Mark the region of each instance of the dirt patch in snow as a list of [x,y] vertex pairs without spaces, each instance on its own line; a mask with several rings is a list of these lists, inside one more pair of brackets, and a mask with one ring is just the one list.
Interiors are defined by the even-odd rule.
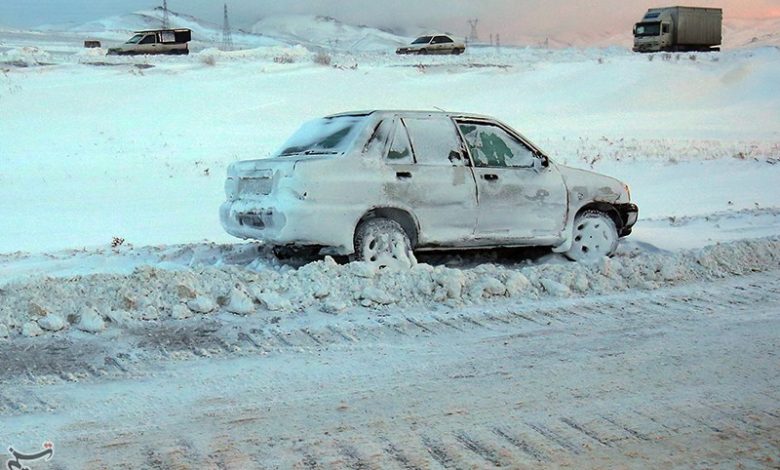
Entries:
[[[669,254],[631,252],[593,264],[557,263],[523,266],[487,264],[461,269],[421,264],[402,270],[379,270],[375,266],[360,262],[341,265],[330,258],[310,263],[297,269],[287,266],[266,267],[257,271],[240,266],[216,266],[171,270],[148,266],[139,267],[130,274],[99,274],[61,278],[32,278],[4,285],[0,290],[0,328],[8,336],[36,336],[58,334],[72,330],[100,334],[107,329],[136,327],[151,322],[175,327],[175,322],[192,317],[213,318],[216,312],[228,312],[238,315],[261,315],[271,317],[311,309],[337,314],[358,307],[387,311],[393,309],[443,304],[452,307],[483,304],[499,299],[531,300],[546,297],[574,297],[637,289],[651,289],[673,284],[780,268],[780,238],[736,242]],[[51,318],[64,320],[64,325],[54,323]]]

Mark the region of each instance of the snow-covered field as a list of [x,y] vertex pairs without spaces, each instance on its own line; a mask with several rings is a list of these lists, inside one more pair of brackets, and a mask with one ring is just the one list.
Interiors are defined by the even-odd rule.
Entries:
[[[616,299],[606,311],[608,328],[618,328],[618,304],[663,305],[674,291],[673,311],[685,312],[684,326],[702,320],[685,299],[713,284],[739,283],[736,292],[777,281],[780,263],[780,49],[771,46],[734,49],[715,54],[633,54],[622,48],[559,49],[474,47],[459,57],[397,57],[391,53],[392,36],[326,22],[325,36],[333,28],[354,38],[349,44],[334,42],[323,49],[296,44],[291,32],[278,36],[236,36],[246,49],[225,53],[203,42],[187,57],[105,57],[102,50],[79,49],[80,28],[36,33],[0,31],[0,352],[0,358],[16,365],[0,377],[4,388],[21,370],[33,388],[42,382],[108,380],[84,365],[91,375],[53,372],[44,359],[63,361],[71,354],[46,355],[71,348],[73,354],[114,364],[144,362],[143,346],[119,353],[121,346],[142,337],[179,341],[177,332],[198,331],[182,355],[161,344],[157,360],[208,355],[213,342],[223,354],[272,353],[251,335],[265,333],[294,350],[296,341],[278,340],[278,325],[304,336],[309,328],[350,341],[347,326],[363,328],[384,348],[389,345],[366,322],[401,321],[391,329],[406,339],[410,325],[426,334],[436,324],[461,332],[485,322],[504,328],[504,312],[540,312],[543,307],[578,310],[578,305]],[[612,175],[630,184],[633,199],[640,206],[640,220],[615,257],[593,265],[579,265],[537,250],[424,255],[411,270],[380,272],[363,263],[337,264],[332,259],[279,261],[264,247],[231,238],[220,227],[217,210],[223,199],[224,170],[231,161],[267,156],[305,120],[336,112],[374,108],[445,109],[493,115],[511,125],[545,149],[555,161]],[[15,415],[14,424],[41,431],[49,409],[74,412],[82,420],[90,420],[81,405],[67,408],[69,389],[52,392],[56,399],[30,405],[17,394],[0,389],[0,414]],[[776,329],[778,305],[775,298],[765,299],[754,324]],[[87,28],[119,41],[117,19]],[[357,367],[367,350],[348,350],[347,363]],[[56,435],[65,438],[70,421],[60,417]],[[315,56],[329,50],[331,65],[317,64]],[[767,350],[777,352],[776,336],[764,338]],[[732,324],[727,311],[716,310],[719,323]],[[7,351],[22,350],[32,369]],[[256,30],[281,26],[270,19],[257,25]],[[317,365],[305,359],[293,375]],[[171,386],[186,382],[187,372],[180,372]],[[675,345],[689,340],[684,333],[674,334]],[[438,464],[436,446],[424,444]],[[673,321],[656,311],[652,321]],[[12,435],[33,442],[31,432]],[[777,422],[756,424],[776,430]],[[116,368],[132,376],[130,365]],[[244,365],[232,362],[237,375]]]

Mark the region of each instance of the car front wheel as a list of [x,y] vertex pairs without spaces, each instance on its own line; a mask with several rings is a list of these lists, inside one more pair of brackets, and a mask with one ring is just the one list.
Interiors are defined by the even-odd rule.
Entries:
[[609,215],[599,211],[585,211],[577,216],[574,222],[571,248],[564,254],[570,259],[576,261],[594,261],[606,256],[612,256],[617,249],[619,238],[616,224]]
[[380,267],[385,267],[393,265],[407,265],[414,260],[409,236],[400,224],[394,220],[383,218],[373,218],[360,223],[357,228],[354,237],[355,259],[359,261],[363,261],[376,264]]

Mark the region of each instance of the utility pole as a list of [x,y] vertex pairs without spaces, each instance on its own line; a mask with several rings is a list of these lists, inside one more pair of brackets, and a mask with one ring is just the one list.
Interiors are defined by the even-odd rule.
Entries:
[[229,51],[233,50],[233,46],[232,35],[229,23],[228,14],[228,9],[226,3],[224,5],[224,16],[222,38],[222,51]]
[[470,20],[468,20],[468,24],[470,25],[470,29],[469,42],[474,43],[478,41],[477,25],[479,20],[475,18],[476,19]]
[[162,25],[162,29],[169,29],[169,14],[167,4],[167,0],[163,0],[163,12]]
[[500,49],[501,46],[500,41],[500,34],[498,33],[496,33],[495,40],[495,44],[497,49]]

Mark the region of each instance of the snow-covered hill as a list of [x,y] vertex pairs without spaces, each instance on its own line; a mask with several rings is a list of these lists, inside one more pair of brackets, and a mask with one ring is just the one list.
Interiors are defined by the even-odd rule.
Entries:
[[[104,18],[81,24],[42,25],[37,29],[49,32],[62,32],[88,35],[92,37],[105,38],[119,40],[127,39],[132,31],[161,28],[163,11],[160,7],[150,10],[142,10],[131,13]],[[211,44],[219,44],[222,39],[222,27],[218,25],[193,16],[169,10],[169,23],[171,28],[187,28],[193,30],[193,39],[194,43]],[[231,33],[235,45],[247,47],[278,46],[284,44],[280,41],[263,35],[236,30]]]
[[287,42],[299,44],[312,48],[320,48],[353,52],[368,52],[393,51],[398,45],[406,43],[411,39],[370,27],[350,25],[329,17],[306,15],[284,15],[265,18],[252,25],[251,31],[255,33],[277,38]]

